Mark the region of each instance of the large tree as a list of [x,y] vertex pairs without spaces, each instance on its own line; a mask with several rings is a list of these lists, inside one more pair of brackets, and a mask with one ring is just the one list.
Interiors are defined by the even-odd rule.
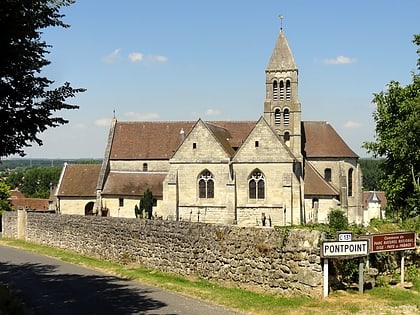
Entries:
[[[374,95],[373,102],[377,105],[373,117],[376,123],[375,142],[365,142],[364,146],[377,157],[383,157],[384,161],[381,165],[384,176],[380,181],[380,188],[385,191],[388,202],[388,210],[403,219],[420,214],[420,193],[418,185],[420,173],[420,75],[417,71],[412,73],[412,83],[402,86],[398,81],[392,81],[388,84],[387,89]],[[420,70],[420,34],[414,36],[413,43],[417,45],[419,57],[416,70]]]
[[2,0],[0,4],[0,102],[0,158],[13,154],[24,155],[24,148],[36,143],[42,145],[38,135],[50,127],[56,127],[69,122],[61,117],[54,116],[55,112],[66,109],[77,109],[78,106],[66,103],[66,99],[73,97],[84,89],[73,89],[68,82],[59,87],[52,87],[54,81],[42,76],[42,69],[51,63],[45,57],[51,46],[42,40],[42,31],[48,27],[53,27],[57,26],[66,28],[69,26],[61,21],[64,15],[59,13],[60,8],[73,4],[74,0]]

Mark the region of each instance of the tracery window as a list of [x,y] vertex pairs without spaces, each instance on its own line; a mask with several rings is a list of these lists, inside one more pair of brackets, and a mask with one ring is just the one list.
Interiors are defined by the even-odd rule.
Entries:
[[198,182],[199,198],[214,198],[214,182],[213,175],[207,170],[205,170],[199,175]]
[[249,193],[249,199],[264,199],[265,197],[265,180],[264,176],[261,171],[257,170],[255,170],[251,175],[248,181]]

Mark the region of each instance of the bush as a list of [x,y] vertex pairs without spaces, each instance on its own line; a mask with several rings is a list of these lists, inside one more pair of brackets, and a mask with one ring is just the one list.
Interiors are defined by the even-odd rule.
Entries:
[[345,214],[342,210],[336,209],[332,209],[328,215],[328,219],[330,230],[330,232],[336,234],[337,232],[338,231],[343,230],[347,230],[349,225],[348,220]]

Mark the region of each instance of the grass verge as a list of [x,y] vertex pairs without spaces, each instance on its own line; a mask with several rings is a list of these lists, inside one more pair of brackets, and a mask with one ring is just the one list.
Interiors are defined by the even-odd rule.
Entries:
[[[408,306],[417,313],[420,309],[420,292],[390,287],[386,288],[377,288],[368,291],[364,294],[359,294],[351,291],[333,292],[327,299],[319,299],[304,297],[286,297],[270,294],[264,294],[233,287],[222,286],[216,283],[198,278],[188,278],[172,274],[165,273],[139,266],[123,265],[81,255],[64,250],[18,240],[6,239],[0,239],[1,244],[20,248],[25,250],[60,259],[67,262],[101,270],[107,273],[133,280],[202,299],[250,314],[264,315],[271,314],[341,314],[392,314],[397,312],[401,313],[400,307]],[[412,314],[406,312],[403,314]]]

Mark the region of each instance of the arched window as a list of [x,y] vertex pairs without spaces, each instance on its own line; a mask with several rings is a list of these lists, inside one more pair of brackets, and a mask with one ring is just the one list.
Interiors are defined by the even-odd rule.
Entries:
[[259,170],[255,170],[251,175],[248,181],[249,191],[249,199],[264,199],[265,197],[265,182],[264,175]]
[[147,163],[143,163],[143,171],[148,171],[148,164]]
[[287,131],[286,131],[283,136],[284,141],[287,145],[289,143],[290,139],[290,133]]
[[353,170],[351,167],[348,172],[348,196],[352,196],[353,194]]
[[278,98],[278,83],[279,82],[275,81],[273,83],[273,100],[277,100]]
[[291,85],[290,80],[286,80],[286,100],[290,100],[291,96]]
[[198,180],[199,198],[214,198],[214,181],[213,176],[208,170],[204,170],[199,176]]
[[290,115],[290,110],[287,108],[285,108],[284,111],[284,125],[289,125]]
[[279,90],[280,100],[283,100],[284,98],[284,82],[282,79],[279,83]]
[[324,179],[329,182],[331,182],[331,178],[332,174],[331,168],[326,168],[324,171]]
[[275,123],[276,125],[280,125],[281,121],[281,112],[279,108],[276,108],[275,111],[274,115],[275,119]]

